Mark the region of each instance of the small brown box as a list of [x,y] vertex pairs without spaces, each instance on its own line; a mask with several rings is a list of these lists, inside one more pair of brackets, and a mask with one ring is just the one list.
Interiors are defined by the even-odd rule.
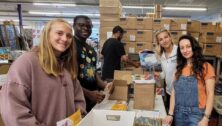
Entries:
[[187,31],[170,31],[172,40],[175,44],[178,44],[179,38],[183,35],[187,34]]
[[119,21],[101,21],[100,23],[100,27],[114,27],[118,25],[119,25]]
[[126,80],[114,80],[113,82],[114,88],[113,92],[110,96],[109,99],[112,100],[122,100],[127,101],[128,99],[128,89],[129,87]]
[[126,52],[127,53],[135,53],[136,51],[136,43],[134,42],[124,42],[123,45],[124,43],[124,48]]
[[128,28],[127,27],[127,19],[125,18],[120,18],[120,26],[124,29]]
[[153,22],[153,29],[154,31],[158,30],[162,28],[164,28],[168,30],[170,30],[171,20],[172,19],[154,19]]
[[136,42],[136,53],[140,53],[139,52],[144,50],[147,49],[152,51],[153,49],[153,43],[151,42]]
[[201,24],[200,21],[196,21],[192,20],[194,21],[190,21],[188,22],[187,31],[190,32],[200,32],[200,28]]
[[183,30],[187,30],[187,24],[188,20],[186,19],[173,19],[171,23],[170,30],[177,31]]
[[99,0],[99,6],[102,7],[117,7],[122,6],[120,0]]
[[121,15],[122,13],[122,8],[120,7],[99,7],[100,11],[100,14],[116,14]]
[[212,25],[214,24],[211,22],[203,22],[201,23],[200,32],[215,32],[216,28],[216,25]]
[[139,42],[145,42],[143,41],[148,42],[152,42],[153,41],[153,37],[152,30],[137,30],[136,35],[136,41]]
[[154,19],[150,18],[144,17],[146,18],[137,18],[137,24],[136,28],[139,30],[151,30],[152,29],[152,25],[153,21],[152,20]]
[[221,55],[221,44],[214,43],[210,44],[212,43],[200,43],[200,45],[203,49],[203,54],[205,55],[212,56]]
[[202,43],[216,43],[216,34],[213,32],[202,32],[200,35],[200,40],[198,40]]
[[100,20],[101,22],[104,21],[120,21],[120,15],[118,14],[101,14],[100,16]]
[[154,83],[148,84],[149,83],[144,83],[142,84],[134,84],[134,109],[151,110],[155,109],[154,108],[155,102],[155,85]]
[[136,40],[136,32],[138,31],[134,30],[126,30],[123,36],[123,40],[122,38],[123,41],[128,41],[135,42]]
[[130,29],[138,29],[136,28],[137,26],[137,18],[135,17],[127,17],[127,27],[125,28]]

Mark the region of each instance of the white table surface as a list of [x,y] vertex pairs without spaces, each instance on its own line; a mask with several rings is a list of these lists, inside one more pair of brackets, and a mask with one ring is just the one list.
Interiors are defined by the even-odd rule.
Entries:
[[[166,112],[162,97],[161,95],[156,95],[155,100],[155,106],[153,111],[156,112],[154,111],[159,111],[159,118],[163,118],[162,119],[166,117]],[[104,100],[102,103],[95,105],[96,106],[92,109],[99,109],[110,110],[112,107],[117,101],[118,100]],[[152,113],[152,111],[148,111],[144,110],[133,109],[133,101],[131,98],[128,105],[128,109],[129,111],[142,112],[140,111],[147,113],[151,115],[148,115],[152,117],[154,115],[150,114]]]

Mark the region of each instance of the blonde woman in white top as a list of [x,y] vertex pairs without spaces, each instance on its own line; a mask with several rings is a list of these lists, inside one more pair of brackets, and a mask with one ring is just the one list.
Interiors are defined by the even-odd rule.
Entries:
[[174,45],[172,40],[170,32],[166,29],[161,29],[157,31],[155,35],[156,36],[156,40],[157,44],[156,52],[160,58],[161,63],[162,67],[162,70],[161,77],[165,79],[166,87],[165,86],[166,94],[166,108],[168,109],[172,87],[172,85],[173,75],[176,70],[176,63],[177,45]]

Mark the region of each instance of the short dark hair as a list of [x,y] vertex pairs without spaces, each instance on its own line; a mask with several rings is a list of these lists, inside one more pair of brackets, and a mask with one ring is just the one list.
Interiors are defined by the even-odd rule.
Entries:
[[88,20],[92,21],[91,20],[88,16],[82,15],[77,15],[79,16],[75,16],[73,20],[73,25],[75,25],[77,20],[80,18],[84,18],[84,19]]
[[118,33],[116,32],[124,33],[124,32],[123,28],[118,25],[119,26],[115,26],[112,31],[112,33]]

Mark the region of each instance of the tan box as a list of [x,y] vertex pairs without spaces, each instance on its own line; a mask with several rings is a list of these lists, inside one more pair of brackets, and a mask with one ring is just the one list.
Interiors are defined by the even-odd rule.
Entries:
[[174,31],[187,30],[187,25],[188,19],[172,19],[171,26],[170,25],[170,30]]
[[125,28],[130,29],[137,29],[137,17],[127,17],[127,27]]
[[136,53],[140,53],[139,52],[144,50],[147,49],[152,51],[154,49],[153,44],[152,42],[136,42]]
[[217,23],[216,26],[216,33],[221,34],[222,34],[222,23]]
[[8,64],[0,64],[0,74],[7,74],[8,71],[10,67],[10,63],[6,63]]
[[212,22],[202,22],[200,28],[200,32],[215,32],[216,28],[216,24],[215,26]]
[[124,48],[126,53],[136,53],[136,43],[134,42],[124,42],[123,45],[124,43]]
[[187,31],[190,32],[200,32],[200,28],[201,24],[200,21],[196,21],[192,20],[194,21],[189,21],[187,27]]
[[136,38],[137,30],[126,30],[123,36],[122,40],[125,42],[129,41],[134,42],[136,41]]
[[114,89],[112,93],[109,98],[111,100],[122,100],[127,101],[128,99],[128,91],[129,85],[128,85],[126,80],[115,80],[113,81]]
[[124,29],[128,28],[127,27],[127,18],[125,18],[121,17],[120,20],[120,26]]
[[178,44],[179,40],[179,39],[182,35],[186,35],[187,33],[187,31],[170,31],[172,40],[175,44]]
[[168,30],[170,30],[171,20],[172,19],[154,19],[153,22],[153,29],[154,31],[158,30],[162,28],[164,28]]
[[222,43],[222,32],[218,31],[217,33],[216,31],[216,38],[215,39],[216,43]]
[[100,38],[101,40],[105,40],[111,37],[112,35],[112,31],[113,27],[101,27],[100,30]]
[[200,33],[198,32],[190,32],[189,34],[194,37],[197,41],[199,41],[200,35]]
[[200,43],[200,45],[203,49],[203,54],[206,55],[212,56],[221,55],[221,44],[213,43],[215,44],[211,43],[213,44],[207,43]]
[[213,32],[203,32],[200,34],[200,38],[199,42],[204,43],[216,43],[216,34]]
[[154,108],[155,102],[155,85],[154,83],[148,84],[149,83],[144,83],[142,84],[134,84],[134,109],[151,110],[155,109]]
[[136,28],[139,30],[152,30],[152,26],[153,20],[154,19],[150,18],[144,17],[146,18],[137,18],[137,24]]
[[101,21],[100,23],[100,27],[114,27],[118,25],[119,25],[119,21]]
[[100,17],[100,21],[120,21],[120,19],[121,15],[117,14],[101,14]]
[[132,82],[132,71],[127,71],[115,70],[114,73],[114,80],[126,80],[127,82],[127,84],[131,84]]
[[121,15],[122,13],[122,8],[120,7],[99,7],[100,11],[100,14],[116,14]]
[[99,0],[99,6],[102,7],[117,7],[122,6],[120,0]]
[[153,35],[152,30],[137,30],[136,35],[136,41],[139,42],[152,42],[153,40]]

